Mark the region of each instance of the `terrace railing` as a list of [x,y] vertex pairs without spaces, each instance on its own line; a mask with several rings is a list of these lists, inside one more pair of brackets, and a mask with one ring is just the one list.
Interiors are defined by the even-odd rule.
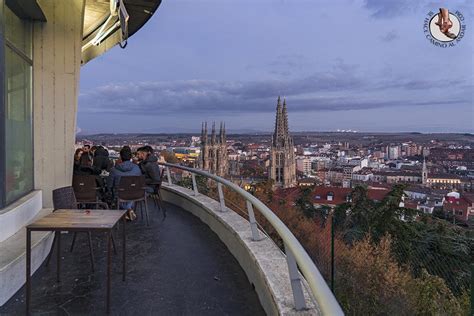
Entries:
[[344,314],[340,306],[323,277],[308,254],[296,238],[285,224],[262,202],[251,194],[230,181],[202,170],[187,167],[175,164],[163,163],[158,163],[165,168],[168,185],[173,185],[173,180],[171,176],[171,169],[179,169],[191,173],[193,194],[196,196],[200,194],[198,188],[196,177],[198,175],[214,180],[217,184],[218,196],[221,211],[226,211],[225,199],[223,186],[235,192],[245,199],[253,242],[258,242],[261,238],[254,212],[254,208],[260,212],[277,233],[283,242],[288,266],[291,286],[296,310],[302,310],[306,308],[306,302],[303,291],[303,286],[300,277],[300,272],[309,285],[310,291],[323,315],[342,315]]

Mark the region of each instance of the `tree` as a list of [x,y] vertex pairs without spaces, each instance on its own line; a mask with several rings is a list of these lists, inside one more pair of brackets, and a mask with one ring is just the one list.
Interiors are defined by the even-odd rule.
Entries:
[[160,152],[161,155],[167,163],[171,163],[174,164],[179,162],[179,160],[175,155],[174,153],[166,150],[164,150]]
[[326,210],[320,210],[315,208],[312,202],[312,195],[311,197],[312,189],[310,188],[305,188],[303,189],[302,189],[298,197],[295,201],[295,205],[305,216],[309,218],[313,218],[318,215],[322,217],[321,218],[325,220],[327,216]]

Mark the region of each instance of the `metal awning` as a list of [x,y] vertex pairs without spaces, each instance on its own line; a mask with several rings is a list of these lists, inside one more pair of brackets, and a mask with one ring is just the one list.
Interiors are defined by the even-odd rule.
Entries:
[[82,62],[83,64],[103,53],[118,43],[123,49],[126,45],[128,37],[133,35],[136,32],[148,21],[158,8],[162,1],[160,0],[86,0],[85,7],[83,31],[82,52]]

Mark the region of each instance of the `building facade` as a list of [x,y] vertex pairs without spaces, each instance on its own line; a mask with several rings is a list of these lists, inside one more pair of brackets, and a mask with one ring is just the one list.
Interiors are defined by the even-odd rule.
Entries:
[[[142,27],[159,7],[161,0],[146,1],[133,0],[116,2],[81,0],[24,0],[18,1],[0,0],[0,238],[1,259],[0,264],[0,307],[23,285],[25,258],[24,227],[36,218],[52,211],[52,190],[72,184],[74,145],[75,141],[80,71],[81,66],[118,44],[124,47],[127,39]],[[36,270],[43,261],[51,247],[52,235],[49,231],[34,234],[32,253],[32,271]],[[143,10],[132,10],[138,4]]]
[[309,175],[312,169],[312,163],[310,158],[304,157],[300,157],[296,158],[296,169],[300,172],[307,175],[308,173]]
[[283,106],[282,106],[280,97],[278,97],[276,113],[275,128],[272,139],[272,143],[270,153],[269,179],[273,180],[276,187],[287,188],[296,186],[297,183],[296,178],[296,169],[295,152],[293,140],[289,133],[288,118],[287,111],[286,100],[283,101]]
[[213,122],[211,136],[209,141],[207,129],[207,122],[202,123],[201,142],[201,146],[199,162],[199,167],[204,170],[208,171],[219,176],[224,177],[228,174],[228,163],[226,139],[226,135],[225,124],[221,122],[220,127],[219,135],[217,138],[215,124]]

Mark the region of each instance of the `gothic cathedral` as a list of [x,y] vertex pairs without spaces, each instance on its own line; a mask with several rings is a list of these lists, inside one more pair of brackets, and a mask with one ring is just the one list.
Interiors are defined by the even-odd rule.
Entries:
[[228,170],[227,149],[226,140],[226,136],[225,125],[221,122],[220,127],[219,137],[217,138],[215,126],[215,123],[213,123],[212,128],[211,139],[209,143],[208,139],[207,126],[207,122],[202,124],[201,143],[201,149],[199,161],[199,167],[204,170],[222,177],[226,177]]
[[274,187],[286,188],[295,186],[297,184],[296,179],[296,165],[293,141],[289,133],[288,118],[287,113],[286,100],[283,101],[283,107],[281,104],[280,97],[278,97],[276,119],[275,124],[275,128],[272,140],[272,145],[270,151],[269,179],[274,180]]

